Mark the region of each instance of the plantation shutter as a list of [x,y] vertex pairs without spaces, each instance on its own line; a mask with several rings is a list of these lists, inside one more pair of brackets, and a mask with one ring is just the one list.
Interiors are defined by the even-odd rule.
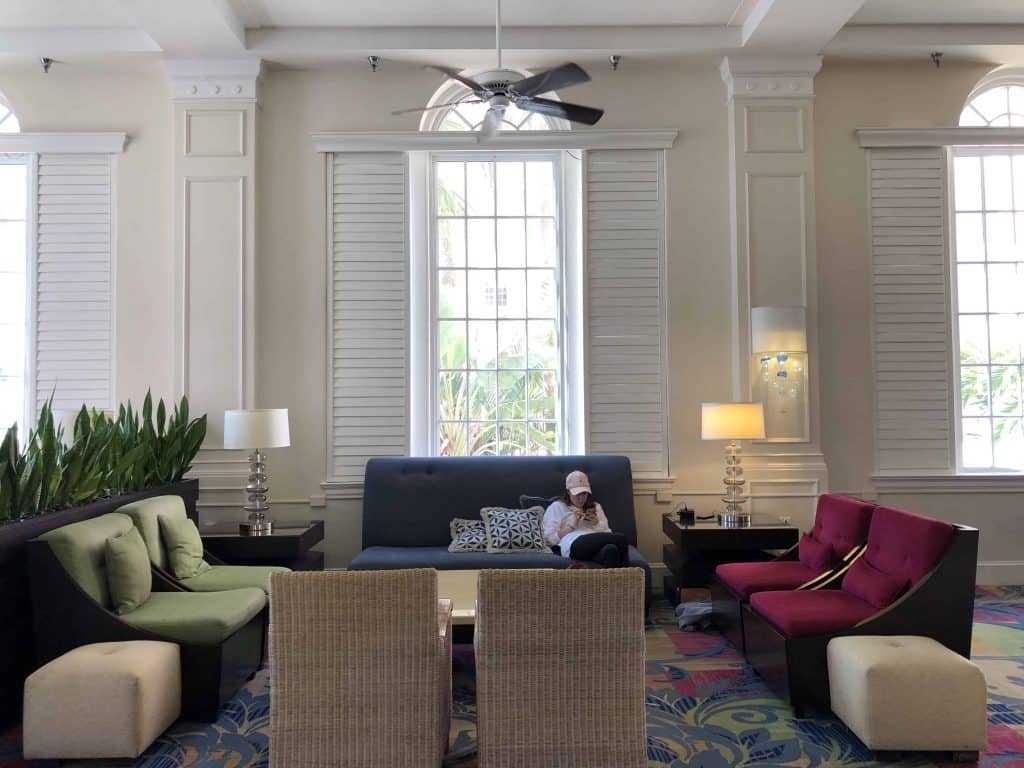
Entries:
[[667,370],[665,273],[666,269],[664,152],[660,150],[595,150],[586,152],[584,193],[586,209],[585,267],[587,292],[587,422],[588,452],[629,455],[634,473],[640,476],[665,476],[668,472]]
[[329,249],[331,254],[329,284],[331,355],[329,363],[329,407],[331,430],[328,461],[332,482],[362,483],[366,461],[375,456],[407,455],[409,450],[409,316],[407,155],[402,152],[334,153],[328,160],[330,183]]
[[80,408],[83,404],[100,409],[111,409],[114,405],[113,378],[113,252],[112,157],[104,154],[71,154],[51,153],[37,156],[35,225],[36,261],[34,280],[34,395],[36,412],[52,395],[54,411]]
[[954,465],[954,418],[951,399],[952,363],[949,290],[947,280],[946,161],[945,148],[869,149],[873,320],[872,346],[874,374],[876,459],[878,472],[949,471]]

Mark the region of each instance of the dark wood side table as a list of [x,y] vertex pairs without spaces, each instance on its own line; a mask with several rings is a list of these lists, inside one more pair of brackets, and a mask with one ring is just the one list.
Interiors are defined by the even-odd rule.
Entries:
[[771,560],[775,551],[788,548],[798,541],[800,531],[797,527],[770,520],[755,521],[751,526],[740,528],[720,526],[716,520],[698,520],[692,524],[682,525],[674,514],[666,513],[663,517],[663,531],[670,541],[663,545],[663,559],[670,572],[664,578],[665,595],[673,603],[677,602],[679,589],[683,587],[707,587],[716,567],[721,563]]
[[324,539],[324,523],[321,519],[307,522],[275,521],[272,533],[254,536],[241,534],[237,522],[214,523],[200,526],[199,530],[206,550],[226,563],[245,565],[277,565],[304,571],[324,569],[324,553],[310,548]]

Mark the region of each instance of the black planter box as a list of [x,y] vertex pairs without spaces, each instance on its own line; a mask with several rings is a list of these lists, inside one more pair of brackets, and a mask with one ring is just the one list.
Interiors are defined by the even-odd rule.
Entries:
[[190,517],[197,521],[198,480],[186,480],[114,497],[108,497],[64,510],[28,519],[0,524],[0,729],[20,720],[24,680],[35,668],[32,629],[31,600],[25,551],[25,542],[59,527],[109,513],[130,502],[159,495],[177,495],[182,497]]

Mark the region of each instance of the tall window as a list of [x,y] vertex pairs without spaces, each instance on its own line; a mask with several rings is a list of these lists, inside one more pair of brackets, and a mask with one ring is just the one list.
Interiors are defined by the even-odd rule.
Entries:
[[563,314],[560,281],[563,261],[559,235],[560,219],[558,154],[435,156],[432,165],[434,241],[433,265],[437,298],[433,303],[434,347],[434,421],[438,455],[547,455],[563,450],[561,323]]
[[[1022,408],[1022,346],[1024,342],[1024,148],[963,148],[954,149],[955,277],[956,340],[959,357],[959,460],[963,470],[1024,471],[1024,412]],[[998,86],[977,95],[963,111],[961,125],[1024,126],[1024,86]]]
[[26,215],[27,209],[27,164],[24,156],[0,154],[0,434],[15,422],[24,425],[25,409],[25,366],[27,271]]

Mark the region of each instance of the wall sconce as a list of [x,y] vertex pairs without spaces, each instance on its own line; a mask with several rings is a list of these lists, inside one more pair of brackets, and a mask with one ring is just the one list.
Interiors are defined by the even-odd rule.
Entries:
[[809,405],[807,389],[807,354],[806,313],[804,307],[755,307],[751,309],[752,374],[752,400],[764,403],[766,440],[770,442],[805,442],[809,440]]

